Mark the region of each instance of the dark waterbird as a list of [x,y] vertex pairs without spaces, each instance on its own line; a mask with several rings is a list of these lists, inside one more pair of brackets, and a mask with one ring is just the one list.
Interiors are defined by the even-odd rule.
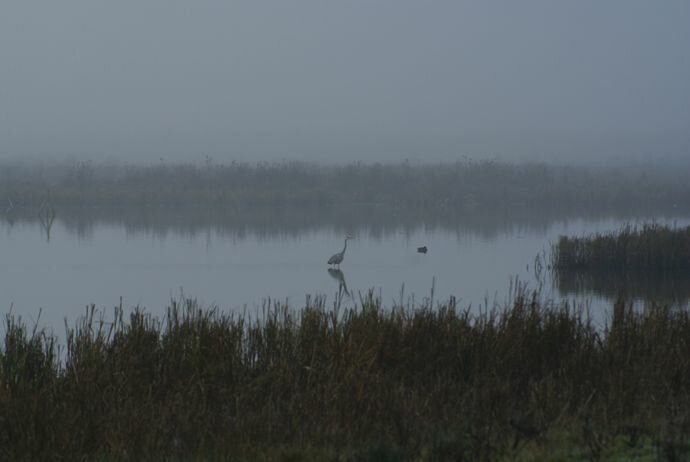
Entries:
[[427,246],[421,246],[423,247],[418,247],[417,250],[418,253],[422,253],[426,254],[427,252]]

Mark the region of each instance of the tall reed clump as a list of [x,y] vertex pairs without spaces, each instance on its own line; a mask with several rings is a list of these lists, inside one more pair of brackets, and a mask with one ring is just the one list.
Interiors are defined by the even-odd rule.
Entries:
[[624,442],[626,448],[653,447],[678,455],[684,450],[690,419],[690,316],[687,311],[654,305],[638,312],[623,302],[616,303],[607,326],[596,326],[582,309],[544,303],[536,295],[521,293],[504,310],[461,310],[452,299],[438,306],[385,308],[371,293],[356,308],[327,307],[322,298],[308,299],[300,311],[269,302],[257,316],[229,315],[215,309],[201,309],[192,299],[173,303],[162,320],[137,310],[128,316],[118,307],[112,321],[96,315],[92,308],[75,327],[68,329],[65,354],[58,354],[56,339],[40,331],[28,331],[22,321],[8,316],[3,349],[0,353],[0,460],[162,460],[218,459],[263,460],[282,458],[325,460],[486,460],[528,458],[536,451],[575,448],[590,459],[601,458]]
[[552,258],[554,269],[559,270],[663,271],[690,271],[690,227],[682,228],[673,228],[657,225],[646,225],[641,228],[628,226],[617,232],[581,237],[571,237],[561,236],[559,240],[552,248]]

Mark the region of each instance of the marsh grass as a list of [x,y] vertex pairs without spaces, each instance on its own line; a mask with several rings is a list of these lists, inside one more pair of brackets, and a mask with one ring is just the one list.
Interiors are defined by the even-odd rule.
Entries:
[[690,227],[674,228],[658,225],[645,225],[641,228],[628,226],[616,232],[580,237],[561,236],[559,240],[552,248],[552,265],[557,270],[591,270],[623,272],[628,271],[653,271],[658,273],[669,272],[690,272]]
[[261,460],[386,460],[475,460],[518,459],[553,449],[579,451],[584,460],[602,458],[623,443],[635,450],[654,448],[679,454],[686,449],[690,418],[690,316],[687,311],[656,305],[640,311],[621,301],[615,304],[607,326],[595,326],[585,311],[566,305],[545,304],[536,296],[521,291],[505,309],[474,312],[458,308],[453,300],[437,306],[384,308],[372,293],[353,309],[327,305],[323,298],[309,298],[300,311],[275,303],[267,304],[258,316],[228,315],[217,309],[201,309],[192,299],[173,302],[162,320],[138,310],[126,316],[119,307],[110,319],[91,308],[77,324],[68,328],[64,350],[60,351],[55,338],[8,315],[0,361],[0,460],[162,460],[216,459]]

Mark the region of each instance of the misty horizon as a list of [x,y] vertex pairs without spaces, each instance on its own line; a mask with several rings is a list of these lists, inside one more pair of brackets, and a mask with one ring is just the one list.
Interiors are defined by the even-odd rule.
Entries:
[[193,161],[209,156],[220,162],[293,160],[326,163],[361,161],[451,161],[463,158],[569,163],[686,158],[690,145],[690,49],[690,5],[681,1],[652,4],[644,2],[556,4],[552,2],[480,3],[353,2],[328,4],[307,1],[263,4],[251,2],[121,2],[113,3],[73,0],[58,3],[6,3],[0,21],[0,159],[79,159],[137,161]]

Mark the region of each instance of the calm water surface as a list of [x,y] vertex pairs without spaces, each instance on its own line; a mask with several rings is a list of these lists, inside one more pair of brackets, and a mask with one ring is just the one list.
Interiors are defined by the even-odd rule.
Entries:
[[[433,284],[435,300],[443,300],[453,295],[465,305],[501,304],[508,298],[511,281],[517,278],[533,289],[542,284],[544,296],[554,299],[589,299],[592,309],[605,310],[609,305],[606,295],[593,291],[561,291],[557,282],[547,274],[537,277],[534,270],[535,256],[548,250],[561,234],[575,235],[614,230],[634,221],[617,219],[590,220],[574,219],[531,229],[510,226],[490,236],[421,226],[381,234],[362,229],[350,230],[355,237],[349,244],[340,273],[329,272],[326,260],[343,246],[343,232],[330,229],[271,235],[247,233],[233,235],[213,228],[192,233],[170,229],[164,233],[136,232],[117,224],[96,224],[86,234],[75,232],[58,220],[52,228],[49,240],[39,223],[0,223],[0,311],[4,314],[10,311],[28,321],[35,320],[41,310],[41,324],[62,332],[65,318],[72,323],[90,303],[108,311],[122,301],[126,309],[139,305],[156,314],[163,314],[171,298],[194,297],[203,305],[216,305],[227,311],[255,311],[268,297],[286,301],[296,308],[303,303],[307,294],[323,295],[332,301],[339,290],[342,277],[354,301],[371,288],[388,304],[399,300],[404,285],[404,301],[428,299]],[[690,225],[688,218],[657,218],[656,223],[680,226]],[[418,254],[416,248],[423,245],[428,247],[428,254]]]

